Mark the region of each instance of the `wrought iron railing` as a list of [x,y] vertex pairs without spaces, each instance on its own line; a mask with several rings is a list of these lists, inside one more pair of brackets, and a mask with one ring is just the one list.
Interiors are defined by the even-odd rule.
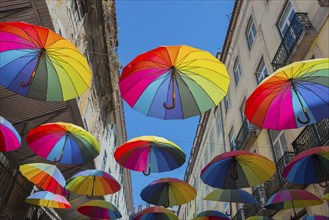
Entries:
[[247,218],[251,216],[253,216],[257,214],[262,207],[258,205],[250,204],[244,204],[243,207],[244,213],[244,217]]
[[295,154],[299,154],[301,152],[314,147],[321,146],[325,145],[329,140],[329,118],[321,121],[315,124],[306,127],[292,143],[292,144]]
[[245,219],[244,214],[244,210],[243,209],[239,209],[235,216],[231,219],[234,220],[244,220]]
[[248,140],[251,136],[256,137],[257,134],[256,129],[247,119],[246,117],[243,121],[242,125],[239,131],[235,141],[236,145],[236,147],[238,150],[242,150],[245,146]]
[[290,55],[304,30],[310,30],[314,29],[307,15],[307,13],[296,13],[284,37],[283,38],[281,43],[276,53],[272,62],[273,69],[275,70],[285,65]]

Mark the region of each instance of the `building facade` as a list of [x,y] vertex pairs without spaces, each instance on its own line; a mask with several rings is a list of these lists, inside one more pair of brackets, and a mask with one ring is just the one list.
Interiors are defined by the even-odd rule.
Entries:
[[[9,1],[5,0],[0,2],[1,14],[0,21],[22,21],[50,28],[70,41],[86,56],[93,74],[92,85],[83,95],[76,99],[65,102],[48,103],[30,99],[17,95],[1,87],[0,100],[0,115],[12,122],[24,140],[28,131],[34,127],[44,123],[61,121],[72,123],[85,128],[99,141],[101,148],[99,156],[92,162],[79,166],[58,166],[66,179],[70,177],[75,173],[87,169],[99,169],[110,173],[119,182],[122,187],[120,191],[113,195],[104,196],[104,199],[111,202],[118,208],[122,215],[122,219],[128,219],[133,207],[130,172],[115,162],[113,155],[115,148],[126,140],[126,133],[122,101],[119,95],[118,82],[120,65],[116,53],[118,44],[115,1],[55,0],[27,0]],[[84,217],[76,211],[77,207],[88,200],[86,196],[70,195],[71,209],[56,210],[33,207],[23,201],[29,195],[34,186],[22,176],[18,170],[18,165],[33,162],[47,162],[34,154],[24,142],[17,152],[1,154],[1,174],[0,183],[5,182],[0,188],[0,219],[80,219]],[[13,179],[9,183],[6,182],[6,178]],[[14,187],[5,187],[11,183]],[[21,109],[22,104],[28,108]]]
[[[199,194],[196,200],[179,208],[179,217],[183,219],[189,219],[201,211],[214,209],[226,212],[234,219],[243,219],[257,214],[271,216],[276,219],[289,219],[294,212],[290,209],[277,211],[264,209],[260,206],[240,205],[221,202],[213,202],[201,201],[211,189],[200,181],[200,171],[214,156],[232,149],[246,150],[264,155],[276,163],[277,171],[273,177],[262,185],[248,189],[262,205],[275,193],[281,190],[291,188],[303,188],[319,196],[329,192],[329,188],[322,188],[317,185],[299,186],[287,183],[282,176],[284,168],[295,155],[309,148],[328,145],[329,141],[329,118],[316,124],[303,128],[280,131],[261,129],[252,126],[244,116],[245,101],[262,80],[279,68],[295,61],[317,58],[329,57],[329,38],[328,5],[326,1],[302,1],[290,0],[270,1],[266,0],[254,1],[237,0],[235,3],[222,52],[218,56],[227,68],[231,79],[228,94],[218,106],[202,115],[197,131],[185,177],[185,180],[196,187]],[[304,209],[296,209],[299,217],[306,215],[329,215],[328,202],[321,205]]]

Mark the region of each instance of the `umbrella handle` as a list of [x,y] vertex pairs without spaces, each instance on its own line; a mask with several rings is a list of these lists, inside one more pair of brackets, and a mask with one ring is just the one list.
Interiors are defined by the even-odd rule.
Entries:
[[41,48],[39,54],[38,60],[36,65],[34,69],[32,74],[29,79],[28,82],[21,82],[21,87],[26,87],[31,84],[35,76],[36,71],[39,65],[40,61],[44,55],[46,51],[46,49],[45,48]]
[[174,88],[175,81],[175,77],[174,73],[175,73],[174,69],[172,69],[171,77],[172,87],[172,105],[170,106],[167,105],[165,101],[163,104],[163,106],[168,110],[169,110],[173,109],[176,105],[176,98]]
[[54,159],[54,163],[57,165],[62,159],[64,154],[64,150],[69,134],[68,136],[68,132],[65,137],[65,139],[62,150],[61,154],[59,159],[57,161],[56,156]]
[[303,108],[303,112],[306,118],[306,121],[302,121],[299,116],[298,118],[297,116],[297,121],[302,124],[308,124],[310,122],[310,118],[309,115],[304,107]]
[[231,216],[232,215],[231,211],[229,214],[226,210],[225,214],[228,216]]
[[231,173],[230,175],[233,180],[237,180],[238,178],[238,174],[237,170],[236,165],[237,162],[235,160],[234,165],[234,174]]
[[163,105],[166,109],[170,110],[174,108],[176,105],[176,100],[175,93],[173,93],[172,96],[172,103],[174,103],[170,106],[167,105],[165,101],[163,104]]
[[321,182],[317,184],[319,184],[319,186],[321,186],[322,188],[326,188],[328,185],[328,181],[325,181],[323,185]]
[[148,170],[146,173],[144,169],[143,173],[145,176],[149,176],[151,173],[151,169],[149,165],[147,170]]

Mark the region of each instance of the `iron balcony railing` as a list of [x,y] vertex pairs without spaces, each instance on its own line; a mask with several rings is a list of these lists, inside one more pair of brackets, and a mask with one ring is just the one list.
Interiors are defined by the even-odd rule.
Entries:
[[329,118],[327,118],[315,124],[306,127],[292,143],[292,144],[295,154],[299,154],[299,153],[308,149],[313,148],[319,146],[324,146],[329,140]]
[[307,15],[307,13],[302,13],[298,12],[300,13],[296,13],[286,33],[283,38],[281,43],[276,53],[272,62],[273,69],[275,70],[285,65],[296,44],[298,41],[304,30],[310,30],[314,29]]
[[244,220],[245,219],[244,215],[244,211],[241,207],[241,209],[239,209],[235,216],[231,219],[233,220]]
[[243,121],[242,125],[239,131],[235,141],[236,147],[237,150],[241,150],[245,147],[248,142],[249,138],[254,137],[252,138],[256,138],[257,134],[256,129],[247,119],[246,117]]

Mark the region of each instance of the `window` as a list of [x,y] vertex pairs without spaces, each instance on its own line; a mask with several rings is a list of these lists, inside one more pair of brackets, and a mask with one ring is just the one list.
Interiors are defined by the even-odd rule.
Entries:
[[264,59],[262,57],[261,60],[258,66],[256,73],[257,81],[259,85],[267,76],[269,76],[267,69],[265,65]]
[[233,68],[233,69],[235,80],[236,85],[237,85],[241,77],[242,73],[242,72],[239,60],[240,59],[236,58]]
[[222,129],[222,118],[221,111],[218,111],[217,127],[217,136],[219,137],[221,133]]
[[210,154],[213,154],[215,150],[214,136],[215,135],[211,134],[210,143]]
[[228,110],[229,108],[230,110],[231,104],[230,99],[229,92],[228,92],[224,99],[225,107],[226,113]]
[[245,118],[244,110],[245,112],[245,105],[246,99],[245,97],[240,107],[240,112],[242,120],[243,122]]
[[247,28],[246,31],[246,36],[248,44],[249,50],[253,44],[254,40],[256,36],[257,31],[256,30],[255,24],[252,18],[252,16],[251,16],[248,22]]
[[283,132],[281,131],[274,130],[270,130],[271,138],[272,138],[275,155],[275,158],[277,162],[284,154],[287,150],[288,148],[286,139]]
[[233,150],[237,149],[236,148],[235,139],[234,130],[233,132],[233,127],[232,127],[229,133],[230,148]]
[[290,2],[291,1],[288,1],[282,14],[277,25],[278,25],[282,39],[285,36],[292,21],[295,14],[295,11]]
[[107,153],[105,150],[104,153],[102,161],[101,170],[105,171],[105,169],[107,158]]

